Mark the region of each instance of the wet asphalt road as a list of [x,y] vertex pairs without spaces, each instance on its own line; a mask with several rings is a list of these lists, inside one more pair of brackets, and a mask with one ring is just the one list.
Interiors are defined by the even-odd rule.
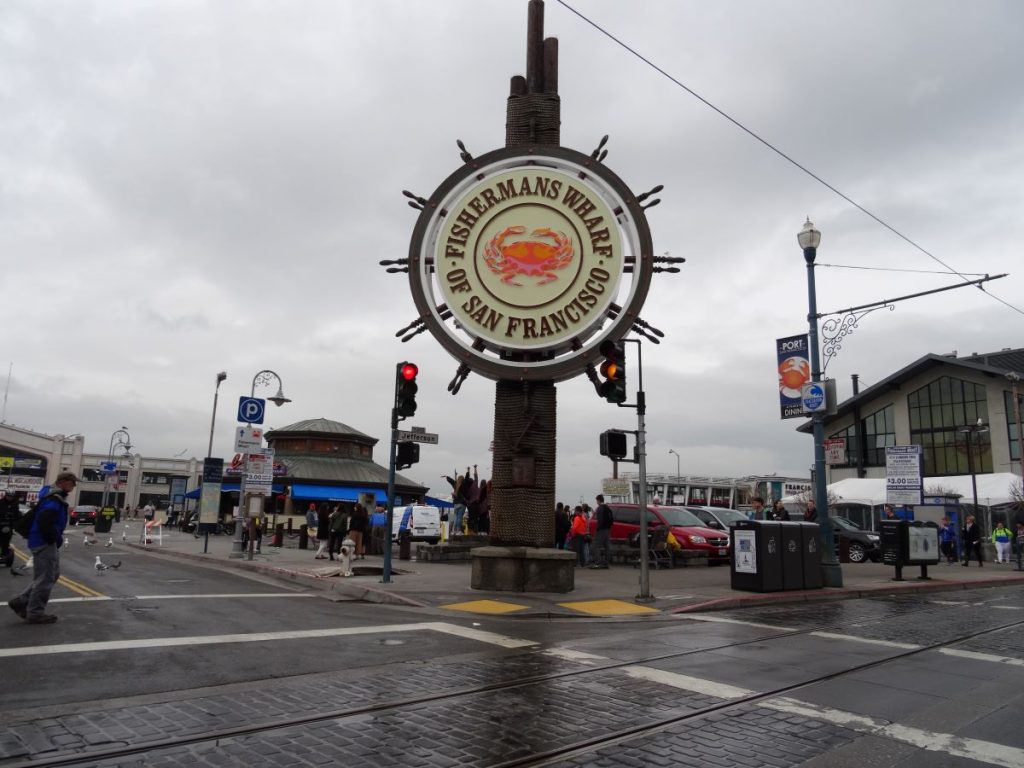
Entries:
[[[351,757],[370,765],[1024,765],[1024,736],[1016,725],[1024,715],[1024,592],[1016,587],[899,598],[870,599],[647,619],[518,620],[325,600],[282,585],[112,547],[97,549],[77,544],[65,551],[64,572],[76,586],[55,589],[57,624],[43,628],[20,624],[13,614],[0,624],[0,716],[0,766],[69,753],[110,752],[102,765],[316,765]],[[115,754],[124,744],[151,744],[168,738],[180,743],[134,755]],[[105,562],[122,560],[121,569],[99,573],[91,567],[97,551]],[[222,732],[255,724],[269,728],[232,738]]]

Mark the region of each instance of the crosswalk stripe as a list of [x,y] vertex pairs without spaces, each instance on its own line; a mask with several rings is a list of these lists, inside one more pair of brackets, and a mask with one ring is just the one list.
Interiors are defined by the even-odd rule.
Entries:
[[92,652],[225,644],[320,638],[358,635],[404,633],[420,631],[434,631],[507,648],[517,648],[537,645],[534,641],[518,639],[486,631],[440,622],[423,622],[411,624],[384,625],[273,632],[203,636],[146,638],[112,641],[102,641],[54,645],[24,646],[13,648],[0,648],[0,658]]
[[[854,713],[808,703],[785,697],[757,701],[757,706],[828,722],[863,733],[885,737],[930,751],[948,753],[956,756],[1005,768],[1020,768],[1024,763],[1024,750],[1002,744],[948,734],[932,732]],[[757,694],[753,691],[712,681],[705,678],[696,678],[653,668],[638,665],[621,668],[630,677],[648,680],[684,690],[729,700],[740,699]]]

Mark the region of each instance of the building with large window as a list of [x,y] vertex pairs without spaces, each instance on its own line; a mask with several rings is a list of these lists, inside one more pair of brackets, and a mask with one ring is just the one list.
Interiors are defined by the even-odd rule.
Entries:
[[[1024,407],[1024,392],[1017,374],[1024,374],[1024,349],[1005,349],[998,352],[965,356],[928,354],[839,404],[835,415],[825,416],[825,438],[845,441],[844,457],[828,468],[829,483],[848,478],[885,478],[886,446],[922,445],[925,477],[934,477],[1012,472],[1021,475],[1021,411]],[[809,433],[810,422],[798,428]]]

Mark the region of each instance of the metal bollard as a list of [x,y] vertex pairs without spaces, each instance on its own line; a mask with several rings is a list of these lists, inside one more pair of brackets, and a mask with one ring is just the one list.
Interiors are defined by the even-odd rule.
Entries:
[[279,548],[283,546],[284,530],[284,524],[277,524],[271,545],[271,546]]
[[287,532],[290,536],[293,532],[293,521],[291,517],[290,516],[287,520]]
[[411,560],[411,532],[406,529],[400,531],[399,536],[399,560]]
[[307,525],[303,524],[300,528],[299,535],[299,540],[298,547],[300,550],[304,550],[308,549],[308,542],[309,538],[308,533],[308,529]]

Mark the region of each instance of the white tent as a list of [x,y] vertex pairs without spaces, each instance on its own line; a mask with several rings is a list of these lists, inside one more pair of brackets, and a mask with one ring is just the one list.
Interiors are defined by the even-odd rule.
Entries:
[[[884,504],[886,500],[886,480],[882,478],[847,478],[828,485],[829,496],[837,499],[839,503],[858,504],[875,507]],[[976,474],[978,506],[991,507],[1010,503],[1014,500],[1011,494],[1011,486],[1021,492],[1021,478],[1013,473]],[[926,477],[924,481],[925,496],[934,495],[932,491],[940,488],[945,491],[960,494],[962,504],[973,504],[972,477],[967,476]],[[796,495],[781,499],[786,504],[801,501]]]

